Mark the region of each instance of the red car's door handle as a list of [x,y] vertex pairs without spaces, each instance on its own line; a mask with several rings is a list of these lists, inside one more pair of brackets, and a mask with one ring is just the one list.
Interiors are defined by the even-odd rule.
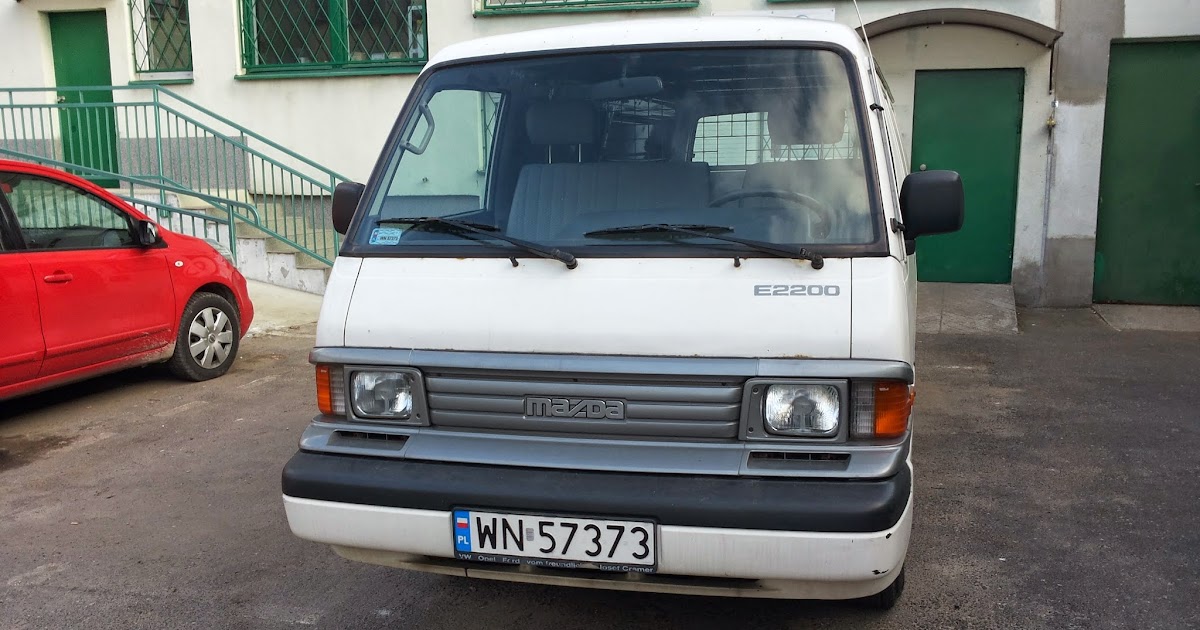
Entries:
[[73,276],[74,275],[59,271],[43,277],[46,283],[66,283],[73,280]]

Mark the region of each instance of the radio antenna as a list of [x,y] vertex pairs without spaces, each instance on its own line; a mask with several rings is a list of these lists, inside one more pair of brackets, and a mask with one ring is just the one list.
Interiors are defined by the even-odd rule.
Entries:
[[[869,60],[868,67],[869,74],[873,75],[877,74],[876,61],[873,54],[859,5],[857,0],[852,0],[860,26],[859,30],[867,48]],[[878,91],[877,82],[873,80],[871,83],[872,91],[876,104],[872,107],[877,113],[881,113],[881,96]]]
[[857,0],[852,0],[860,26],[859,30],[865,42],[868,53],[871,58],[872,66],[874,65],[874,57],[871,48],[868,35],[865,29],[865,24],[863,20],[860,8]]

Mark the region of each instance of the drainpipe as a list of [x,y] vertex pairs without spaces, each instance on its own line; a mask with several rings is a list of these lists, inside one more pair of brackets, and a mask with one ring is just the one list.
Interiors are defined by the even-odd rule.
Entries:
[[1047,152],[1043,215],[1043,237],[1041,246],[1040,277],[1039,297],[1037,302],[1042,303],[1041,291],[1044,290],[1047,244],[1049,237],[1049,218],[1051,203],[1051,194],[1053,186],[1056,162],[1056,155],[1054,131],[1057,125],[1057,111],[1059,103],[1056,98],[1052,100],[1051,112],[1046,122],[1047,132]]

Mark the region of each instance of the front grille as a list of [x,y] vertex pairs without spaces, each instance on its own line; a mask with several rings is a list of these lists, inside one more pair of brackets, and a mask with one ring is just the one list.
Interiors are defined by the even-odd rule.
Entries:
[[[426,371],[426,389],[432,426],[493,430],[524,433],[577,434],[658,438],[736,438],[744,380],[739,378],[681,377],[514,374]],[[624,419],[573,417],[526,416],[525,397],[580,400],[619,401],[624,405]]]

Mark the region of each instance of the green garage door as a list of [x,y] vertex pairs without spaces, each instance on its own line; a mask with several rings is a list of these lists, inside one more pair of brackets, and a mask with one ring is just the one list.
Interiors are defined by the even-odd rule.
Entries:
[[1116,43],[1112,48],[1105,125],[1097,232],[1094,301],[1184,305],[1200,305],[1200,42]]
[[1024,81],[1024,71],[1019,69],[994,70],[920,71],[916,76],[914,107],[912,170],[953,170],[961,173],[966,197],[966,208],[963,229],[957,233],[921,238],[917,256],[919,280],[940,282],[1005,283],[1011,282]]

